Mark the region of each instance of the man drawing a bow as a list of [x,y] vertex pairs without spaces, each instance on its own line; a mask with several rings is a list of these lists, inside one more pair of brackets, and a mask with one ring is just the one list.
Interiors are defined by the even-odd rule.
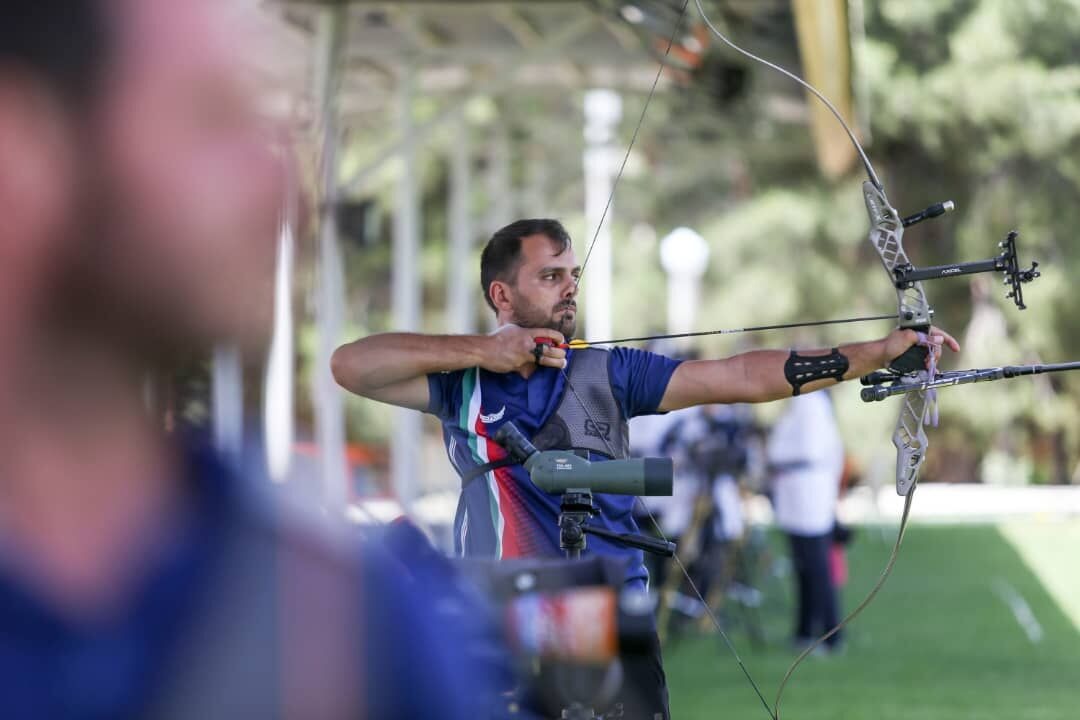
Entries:
[[[564,347],[576,332],[579,268],[568,232],[556,219],[526,219],[497,230],[481,254],[481,281],[486,301],[495,314],[500,329],[489,335],[434,335],[387,333],[364,338],[339,348],[332,359],[334,376],[345,389],[364,397],[433,414],[441,420],[449,456],[463,483],[455,525],[455,550],[465,556],[560,556],[557,522],[560,498],[537,489],[522,466],[512,463],[493,438],[503,423],[511,420],[540,449],[585,450],[594,462],[628,456],[628,418],[703,404],[765,402],[817,390],[882,368],[920,342],[914,330],[895,330],[882,339],[810,351],[769,350],[749,352],[722,359],[679,362],[657,354],[618,346],[610,350]],[[624,658],[623,712],[626,718],[668,718],[667,692],[658,643],[648,659]],[[591,522],[616,532],[636,532],[631,497],[597,495],[601,516]],[[592,538],[588,552],[627,558],[627,584],[644,586],[648,579],[640,552]],[[957,352],[956,340],[937,329],[930,331],[936,355],[942,344]],[[537,346],[538,337],[553,343]]]

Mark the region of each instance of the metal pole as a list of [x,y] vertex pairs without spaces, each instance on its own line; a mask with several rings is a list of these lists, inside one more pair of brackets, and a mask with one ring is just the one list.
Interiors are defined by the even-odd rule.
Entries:
[[548,191],[550,164],[541,149],[534,147],[529,154],[524,202],[525,203],[524,214],[533,217],[549,217]]
[[[485,224],[488,236],[516,219],[513,215],[513,200],[511,188],[510,141],[506,125],[502,118],[497,117],[491,131],[488,160],[487,185],[488,205]],[[496,322],[494,313],[485,313],[489,330],[495,330]]]
[[452,137],[448,218],[449,222],[449,248],[447,270],[447,330],[452,333],[465,334],[475,332],[475,310],[474,303],[477,287],[471,252],[474,238],[470,208],[471,200],[470,134],[468,124],[460,117],[455,123]]
[[264,399],[264,437],[268,472],[272,481],[281,482],[287,478],[291,463],[294,440],[294,320],[292,312],[292,299],[294,248],[292,198],[286,200],[287,209],[281,227],[275,280],[274,325],[266,369]]
[[243,443],[243,374],[239,350],[234,345],[215,347],[212,362],[212,405],[214,441],[217,448],[233,460],[238,460],[242,451]]
[[[415,86],[415,71],[407,59],[400,77],[398,92],[398,126],[404,139],[401,149],[394,224],[392,282],[392,295],[394,326],[399,331],[416,331],[420,329],[421,286],[419,272],[419,244],[420,210],[416,178],[416,149],[414,120],[412,108]],[[418,492],[421,470],[422,423],[420,415],[412,410],[397,408],[394,412],[394,431],[391,442],[391,464],[394,487],[403,506],[408,512]]]
[[491,130],[488,183],[489,206],[487,223],[489,232],[493,233],[500,228],[514,221],[514,206],[512,190],[511,157],[511,149],[508,129],[504,121],[498,118]]
[[347,500],[347,471],[345,459],[344,412],[341,393],[331,374],[330,358],[342,335],[344,307],[344,276],[338,237],[336,210],[339,196],[338,175],[338,93],[340,82],[341,58],[347,19],[347,8],[343,4],[321,9],[318,20],[319,56],[317,60],[317,82],[323,125],[322,180],[323,195],[320,221],[318,283],[316,310],[318,337],[316,361],[313,375],[316,423],[316,432],[325,504],[333,511],[343,511]]
[[600,223],[612,191],[614,172],[613,144],[615,131],[621,118],[621,98],[615,91],[601,89],[588,91],[585,96],[585,130],[586,148],[584,154],[585,200],[585,217],[588,235],[596,234],[589,263],[590,273],[585,289],[585,324],[586,338],[606,338],[612,336],[612,251],[610,227],[612,216],[610,209],[602,228]]

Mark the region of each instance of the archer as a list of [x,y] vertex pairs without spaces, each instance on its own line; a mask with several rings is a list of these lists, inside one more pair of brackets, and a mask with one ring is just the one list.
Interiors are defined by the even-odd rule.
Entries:
[[[584,450],[595,462],[628,456],[628,418],[698,405],[766,402],[820,389],[879,370],[923,342],[937,358],[943,344],[958,352],[958,344],[949,334],[932,328],[928,339],[907,328],[895,330],[882,339],[810,351],[766,350],[749,352],[722,359],[681,362],[658,354],[622,347],[609,350],[565,345],[576,333],[576,297],[581,273],[568,233],[557,220],[531,219],[514,222],[493,234],[481,257],[481,284],[488,304],[494,312],[500,329],[489,335],[434,335],[391,333],[373,335],[338,348],[332,359],[333,376],[344,388],[360,396],[432,414],[441,420],[448,454],[463,483],[453,534],[458,555],[491,557],[560,556],[557,526],[559,499],[539,490],[493,439],[500,426],[510,420],[540,449]],[[658,640],[649,656],[623,657],[625,679],[620,697],[627,718],[669,718],[667,692]],[[594,523],[616,532],[638,532],[631,513],[633,497],[597,495],[602,514]],[[648,580],[641,551],[616,546],[597,537],[589,546],[596,553],[624,557],[628,562],[627,584],[644,587]]]

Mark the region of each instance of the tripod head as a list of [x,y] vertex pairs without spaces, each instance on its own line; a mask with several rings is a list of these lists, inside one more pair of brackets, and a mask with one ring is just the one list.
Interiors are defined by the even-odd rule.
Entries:
[[560,545],[570,559],[578,559],[586,545],[585,536],[590,534],[618,544],[670,557],[674,555],[675,545],[667,541],[630,533],[619,533],[586,524],[588,520],[600,512],[593,504],[592,492],[640,496],[645,495],[672,495],[673,465],[670,458],[642,458],[623,460],[611,460],[594,463],[571,452],[562,450],[540,451],[510,422],[506,422],[496,433],[495,440],[510,452],[512,457],[523,464],[534,484],[545,492],[562,494],[560,519]]

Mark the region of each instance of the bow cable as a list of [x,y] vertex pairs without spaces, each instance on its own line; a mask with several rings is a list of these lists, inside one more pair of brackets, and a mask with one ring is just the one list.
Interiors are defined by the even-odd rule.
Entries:
[[[636,126],[613,183],[612,188],[588,248],[575,284],[575,291],[579,286],[589,259],[610,209],[621,178],[644,121],[648,109],[666,65],[666,61],[682,26],[690,0],[684,0],[653,82],[644,104]],[[735,659],[744,676],[751,686],[771,720],[778,720],[760,688],[755,681],[729,638],[693,581],[677,554],[673,554],[674,558],[697,598],[705,609],[721,637]],[[567,386],[592,422],[596,422],[586,404],[578,393],[564,367],[560,371]],[[666,542],[666,537],[652,513],[639,498],[635,498],[646,510],[654,527]],[[601,438],[613,458],[619,456],[606,438]]]

